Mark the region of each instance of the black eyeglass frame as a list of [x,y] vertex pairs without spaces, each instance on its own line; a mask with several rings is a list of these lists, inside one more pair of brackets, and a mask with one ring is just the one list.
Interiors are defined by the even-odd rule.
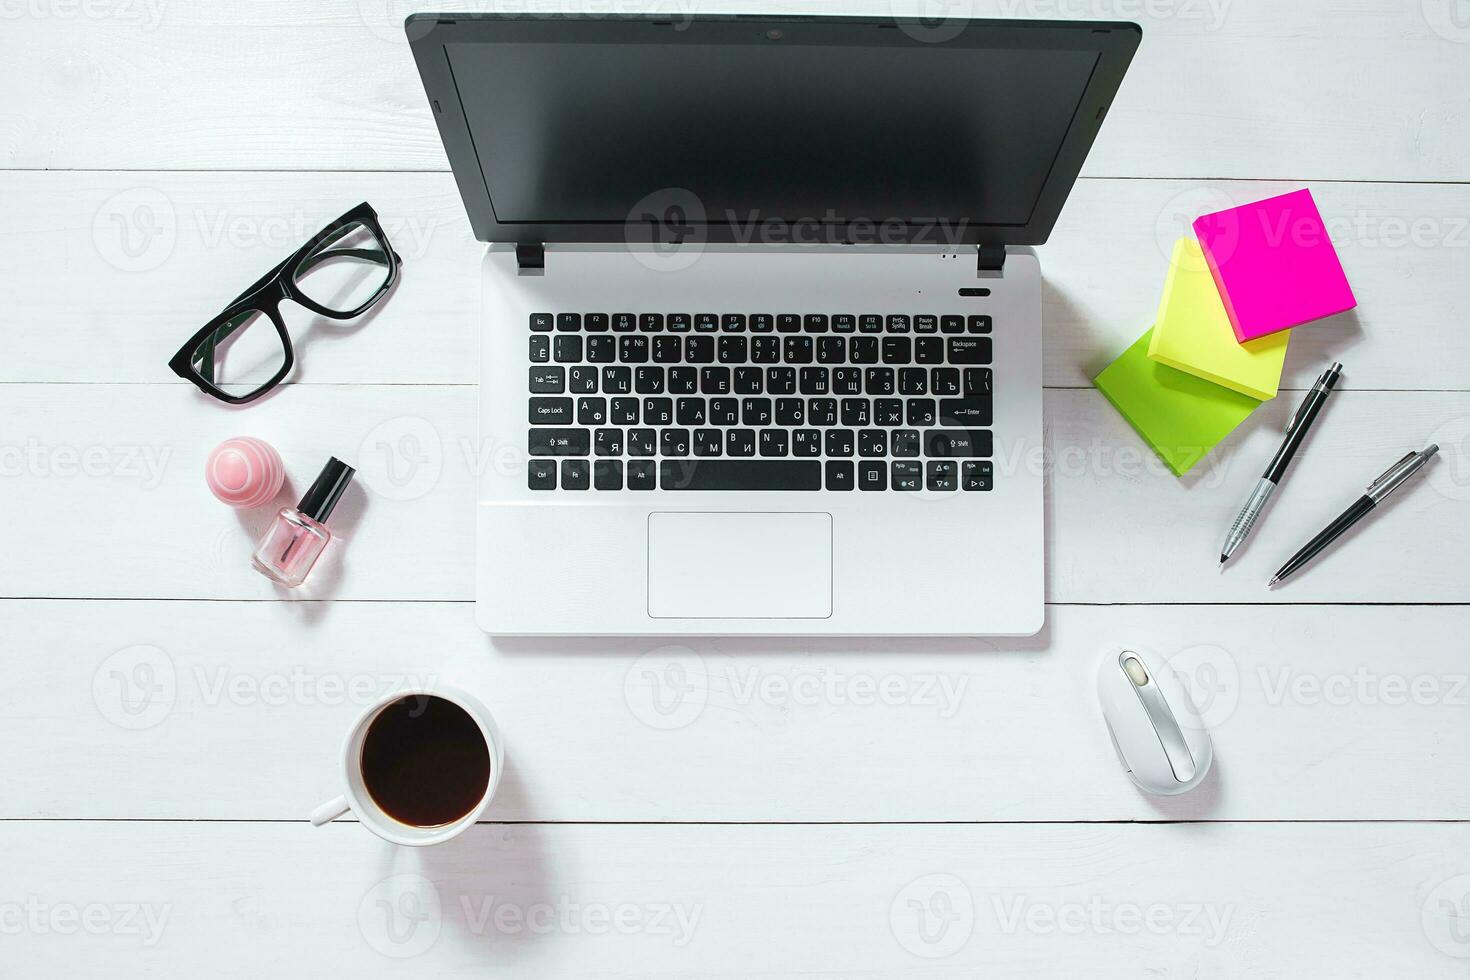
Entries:
[[[360,316],[379,301],[396,284],[402,260],[390,244],[375,211],[368,202],[362,202],[326,226],[293,253],[250,286],[194,334],[167,363],[174,373],[191,382],[207,394],[229,404],[246,404],[274,389],[294,367],[294,351],[289,332],[279,309],[280,302],[288,299],[319,315],[338,320],[348,320]],[[311,253],[334,235],[352,224],[361,224],[370,230],[382,245],[388,268],[384,282],[376,292],[353,310],[343,311],[328,308],[306,296],[294,282],[298,267]],[[263,313],[270,318],[282,342],[285,355],[283,365],[275,375],[254,390],[243,395],[231,394],[200,374],[193,366],[194,354],[210,334],[219,332],[232,319],[248,311]],[[362,252],[356,249],[326,249],[317,257],[321,259]],[[228,330],[215,340],[229,336]]]

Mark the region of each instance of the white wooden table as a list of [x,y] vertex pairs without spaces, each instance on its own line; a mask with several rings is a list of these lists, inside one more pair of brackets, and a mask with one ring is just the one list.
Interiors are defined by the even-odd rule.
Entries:
[[[488,640],[472,623],[473,486],[498,447],[478,444],[474,427],[479,259],[398,24],[411,7],[393,1],[18,0],[0,5],[0,481],[5,509],[0,540],[0,976],[737,976],[1464,977],[1470,951],[1470,571],[1470,21],[1454,0],[1052,0],[975,2],[974,14],[1140,18],[1146,37],[1101,138],[1041,260],[1046,279],[1047,627],[1024,640]],[[1355,313],[1296,332],[1283,391],[1186,480],[1167,476],[1087,380],[1151,322],[1169,246],[1196,213],[1305,184],[1317,195],[1361,304]],[[334,792],[339,738],[363,701],[412,677],[450,680],[481,692],[506,732],[509,765],[489,822],[439,850],[396,850],[347,821],[312,830],[304,814]],[[376,205],[406,263],[402,287],[366,326],[312,330],[289,389],[241,412],[221,408],[169,374],[164,361],[202,319],[316,228],[361,199]],[[331,453],[358,462],[361,488],[336,518],[347,539],[297,601],[283,601],[246,561],[264,513],[240,516],[209,499],[200,474],[205,453],[232,434],[261,435],[281,449],[297,490]],[[1111,641],[1155,645],[1208,689],[1217,769],[1200,792],[1163,802],[1140,796],[1117,769],[1091,691],[1096,652]],[[1260,534],[1222,577],[1214,549],[1302,390],[1330,356],[1348,364],[1344,384]],[[1334,556],[1276,593],[1262,587],[1273,566],[1391,460],[1434,439],[1444,456]],[[682,667],[685,688],[657,687]]]

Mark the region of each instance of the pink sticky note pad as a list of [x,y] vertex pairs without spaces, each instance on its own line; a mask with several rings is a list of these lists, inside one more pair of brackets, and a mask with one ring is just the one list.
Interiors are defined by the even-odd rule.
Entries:
[[1237,340],[1242,343],[1352,308],[1357,304],[1309,189],[1301,190],[1196,218],[1193,227],[1224,304]]

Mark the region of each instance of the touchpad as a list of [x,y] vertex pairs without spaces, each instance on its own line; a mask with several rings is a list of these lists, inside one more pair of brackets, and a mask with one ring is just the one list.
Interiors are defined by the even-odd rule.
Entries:
[[832,612],[832,517],[826,513],[713,513],[655,512],[648,521],[649,613],[652,618],[828,618]]

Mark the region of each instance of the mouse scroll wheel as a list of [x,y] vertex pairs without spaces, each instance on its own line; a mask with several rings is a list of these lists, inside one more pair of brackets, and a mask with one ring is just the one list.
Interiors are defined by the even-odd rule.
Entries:
[[1122,661],[1123,669],[1135,686],[1142,687],[1148,683],[1149,676],[1142,662],[1136,656],[1126,655]]

